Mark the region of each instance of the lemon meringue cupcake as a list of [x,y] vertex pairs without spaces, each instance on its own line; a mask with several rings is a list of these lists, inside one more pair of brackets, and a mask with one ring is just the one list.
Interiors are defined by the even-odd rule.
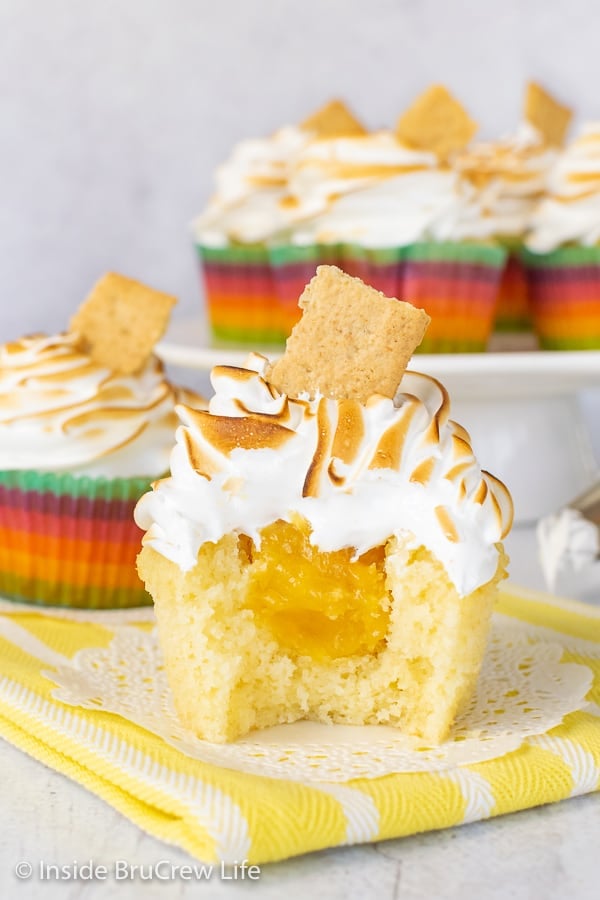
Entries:
[[304,719],[351,724],[390,724],[430,742],[442,741],[472,694],[482,660],[491,610],[506,563],[501,542],[510,527],[513,506],[506,488],[478,466],[465,430],[451,421],[448,394],[434,378],[403,370],[428,319],[411,305],[389,299],[336,269],[321,267],[301,298],[305,313],[293,332],[282,361],[271,367],[265,357],[251,354],[244,368],[221,366],[211,372],[215,393],[205,413],[178,406],[181,423],[171,461],[171,474],[138,502],[135,519],[146,532],[137,566],[154,600],[166,669],[181,720],[202,738],[215,742],[231,741],[253,729]]
[[473,143],[453,161],[455,168],[473,184],[479,195],[481,208],[481,220],[487,234],[494,237],[508,252],[498,291],[495,327],[496,332],[530,332],[532,325],[528,280],[521,253],[534,213],[547,188],[550,173],[556,161],[571,119],[571,110],[561,104],[537,83],[531,81],[526,87],[522,121],[514,133],[498,140]]
[[556,158],[556,151],[545,143],[541,134],[526,122],[513,135],[499,141],[477,143],[459,156],[455,164],[460,173],[473,184],[479,195],[481,207],[481,218],[488,236],[496,239],[507,251],[507,259],[498,288],[495,330],[503,332],[519,332],[531,330],[527,277],[521,258],[521,248],[534,211],[544,193],[549,171]]
[[[297,297],[319,264],[334,264],[391,296],[401,296],[432,314],[432,326],[421,349],[427,351],[484,351],[493,324],[498,286],[507,251],[490,235],[476,188],[451,165],[451,157],[469,141],[477,126],[446,89],[438,85],[423,93],[400,118],[396,128],[368,133],[347,110],[340,116],[340,104],[331,104],[297,127],[285,127],[267,139],[242,142],[217,174],[217,193],[194,227],[197,250],[202,260],[210,324],[214,338],[258,346],[283,342],[298,318]],[[334,128],[330,121],[333,107],[338,113]]]
[[288,183],[303,152],[316,142],[350,138],[366,134],[365,129],[341,101],[333,100],[297,125],[285,125],[270,136],[243,140],[233,150],[228,160],[216,169],[216,192],[205,210],[193,224],[195,246],[201,265],[209,324],[216,341],[257,346],[282,345],[298,317],[297,300],[302,288],[319,263],[337,261],[337,248],[298,244],[290,239],[295,223],[305,217],[299,201],[290,194]]
[[534,323],[542,348],[553,350],[571,350],[600,349],[600,122],[586,124],[560,155],[550,175],[548,193],[536,209],[523,256],[528,271]]
[[[146,604],[150,601],[136,573],[135,562],[140,533],[133,521],[133,507],[152,481],[167,470],[176,419],[173,407],[180,398],[194,404],[202,401],[190,392],[179,392],[167,381],[161,362],[152,355],[138,363],[137,349],[132,355],[134,372],[121,372],[112,367],[109,360],[97,361],[92,347],[85,344],[80,333],[73,331],[52,336],[36,334],[0,346],[0,596],[37,604],[82,607],[119,607]],[[126,304],[131,295],[147,323],[158,303],[164,323],[174,299],[113,274],[100,282],[91,298],[105,294]],[[144,357],[145,328],[141,322],[132,334]],[[119,336],[111,335],[114,344]]]

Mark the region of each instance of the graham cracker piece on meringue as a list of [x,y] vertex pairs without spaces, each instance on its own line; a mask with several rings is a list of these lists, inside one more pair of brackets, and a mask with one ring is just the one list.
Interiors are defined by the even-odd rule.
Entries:
[[424,311],[404,302],[389,297],[333,266],[320,266],[298,302],[304,313],[288,338],[285,353],[267,372],[267,380],[280,391],[295,397],[305,392],[312,396],[318,393],[339,400],[354,399],[364,404],[374,393],[393,398],[410,358],[422,339],[430,319]]
[[445,159],[451,154],[465,147],[476,133],[478,126],[469,116],[465,109],[450,93],[443,85],[434,85],[421,94],[398,120],[396,131],[397,136],[401,141],[419,149],[434,152],[440,159]]
[[72,318],[70,324],[70,330],[78,335],[83,348],[95,362],[121,374],[130,374],[140,370],[151,355],[155,345],[165,331],[173,305],[177,302],[175,297],[152,289],[137,281],[115,273],[108,273],[101,278]]
[[529,82],[526,89],[524,114],[527,121],[541,133],[546,144],[557,147],[562,146],[573,114],[570,108],[561,104],[536,82]]
[[366,135],[367,131],[344,103],[338,99],[333,99],[303,121],[299,126],[304,130],[312,131],[320,138],[351,137]]

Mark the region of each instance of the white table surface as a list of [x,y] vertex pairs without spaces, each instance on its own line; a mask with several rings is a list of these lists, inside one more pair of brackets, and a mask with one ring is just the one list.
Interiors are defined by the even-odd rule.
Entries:
[[[0,898],[11,900],[61,900],[106,898],[220,898],[255,897],[292,900],[356,900],[373,897],[382,900],[532,900],[597,900],[600,896],[600,794],[595,794],[479,823],[381,843],[325,851],[262,867],[258,881],[222,880],[217,866],[209,881],[123,879],[116,881],[113,873],[116,860],[124,860],[131,866],[143,864],[146,875],[159,861],[158,873],[165,873],[164,861],[175,866],[195,863],[186,853],[152,838],[92,794],[0,740],[0,761],[3,823],[0,839]],[[530,529],[516,529],[508,542],[514,581],[532,588],[544,587],[536,558],[534,534]],[[106,881],[41,881],[39,863],[63,866],[93,862],[110,870]],[[14,867],[22,861],[31,863],[35,871],[29,879],[18,881]]]

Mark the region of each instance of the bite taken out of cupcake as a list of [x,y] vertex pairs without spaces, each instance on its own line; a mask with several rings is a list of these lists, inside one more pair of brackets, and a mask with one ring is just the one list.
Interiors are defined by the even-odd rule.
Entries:
[[501,544],[512,522],[512,503],[506,487],[478,466],[466,430],[451,420],[449,397],[440,382],[405,368],[428,325],[428,315],[412,306],[387,297],[334,267],[321,266],[299,300],[303,312],[278,363],[252,353],[244,367],[217,366],[211,374],[215,393],[206,412],[178,406],[181,422],[171,460],[171,475],[155,484],[136,506],[136,521],[146,533],[137,566],[154,600],[166,670],[180,717],[199,737],[216,742],[231,741],[254,729],[305,719],[350,724],[388,724],[433,743],[444,740],[473,693],[484,652],[491,613],[507,560]]
[[115,607],[134,606],[151,602],[136,573],[135,561],[140,535],[132,517],[134,505],[153,480],[167,472],[176,419],[174,408],[179,401],[202,407],[205,401],[194,393],[177,389],[169,382],[153,348],[166,326],[175,298],[117,274],[104,275],[72,319],[69,331],[53,335],[35,334],[0,345],[0,597],[38,604],[80,607]]

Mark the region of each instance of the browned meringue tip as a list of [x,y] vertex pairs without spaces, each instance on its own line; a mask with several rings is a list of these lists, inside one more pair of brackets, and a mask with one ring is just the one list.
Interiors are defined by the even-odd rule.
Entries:
[[[501,540],[505,539],[511,530],[514,520],[514,505],[511,493],[502,481],[487,471],[482,469],[481,472],[484,477],[490,481],[494,489],[490,492],[498,525],[501,530]],[[497,497],[502,497],[506,507],[504,511]]]

